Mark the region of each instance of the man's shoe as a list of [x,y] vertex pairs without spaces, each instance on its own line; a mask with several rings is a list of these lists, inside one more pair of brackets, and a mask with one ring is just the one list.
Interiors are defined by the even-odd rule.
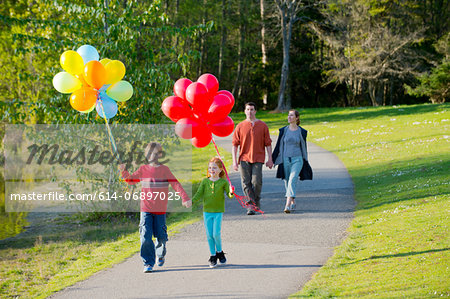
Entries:
[[226,259],[225,254],[222,250],[221,252],[216,252],[216,256],[218,260],[219,260],[221,264],[225,264],[227,260]]
[[164,265],[165,261],[165,257],[159,257],[158,260],[157,265],[160,267]]
[[290,212],[290,207],[288,206],[286,206],[284,210],[284,213],[290,213],[291,211]]
[[215,254],[214,256],[210,256],[209,263],[210,268],[215,268],[217,265],[217,257]]
[[153,271],[152,266],[144,266],[143,272],[146,273],[151,273]]
[[254,213],[253,209],[248,209],[247,211],[247,215],[255,215],[255,211]]

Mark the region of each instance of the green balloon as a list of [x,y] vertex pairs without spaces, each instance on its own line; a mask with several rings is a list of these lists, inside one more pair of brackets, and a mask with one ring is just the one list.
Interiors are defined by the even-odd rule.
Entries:
[[111,97],[113,99],[119,102],[123,102],[128,100],[132,97],[133,93],[133,88],[132,86],[129,82],[125,81],[120,81],[110,86],[106,91],[107,95]]

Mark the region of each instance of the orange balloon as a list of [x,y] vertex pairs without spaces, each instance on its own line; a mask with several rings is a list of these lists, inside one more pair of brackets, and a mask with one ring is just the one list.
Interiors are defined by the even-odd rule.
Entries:
[[70,99],[70,103],[73,108],[78,111],[83,112],[90,109],[96,102],[97,98],[97,94],[98,92],[94,89],[90,87],[82,87],[71,94]]
[[78,74],[80,75],[75,75],[75,77],[79,79],[81,81],[82,85],[82,87],[88,87],[89,85],[85,80],[83,74]]
[[106,81],[107,75],[105,68],[99,61],[92,60],[87,63],[86,64],[84,70],[84,77],[87,83],[91,86],[97,89],[99,89],[104,85]]

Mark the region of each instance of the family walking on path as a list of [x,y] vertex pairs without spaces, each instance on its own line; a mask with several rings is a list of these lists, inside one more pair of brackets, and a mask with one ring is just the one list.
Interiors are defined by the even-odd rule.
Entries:
[[[286,204],[283,212],[288,213],[296,209],[295,199],[297,183],[302,168],[308,161],[306,142],[307,131],[299,126],[299,112],[295,110],[290,110],[288,116],[289,125],[281,128],[275,149],[272,154],[271,139],[267,125],[261,120],[256,119],[256,106],[254,102],[245,103],[246,119],[237,125],[232,140],[233,147],[232,154],[234,171],[240,169],[242,189],[246,197],[248,204],[247,215],[254,215],[255,211],[252,205],[260,210],[263,175],[262,171],[266,153],[268,158],[266,165],[269,169],[278,164],[277,177],[284,180]],[[184,207],[190,207],[192,203],[185,191],[167,166],[160,163],[159,158],[162,154],[162,146],[156,142],[150,142],[144,152],[148,160],[148,164],[142,166],[131,175],[125,168],[125,163],[119,166],[123,177],[128,184],[141,183],[141,193],[145,198],[141,202],[141,214],[139,227],[141,247],[140,254],[143,261],[145,273],[152,272],[157,258],[157,264],[160,268],[165,264],[166,246],[168,239],[166,221],[167,201],[147,196],[153,194],[169,193],[169,184],[180,193]],[[226,258],[222,248],[221,230],[225,208],[225,193],[229,198],[233,197],[233,188],[225,178],[225,166],[220,158],[214,157],[209,160],[207,178],[203,179],[196,193],[193,197],[193,201],[202,200],[204,224],[210,252],[209,267],[216,268],[218,259],[221,264],[226,263]],[[156,246],[153,241],[153,235],[156,239]],[[239,149],[239,159],[236,158]]]
[[[291,124],[292,117],[288,116],[289,126],[280,129],[276,148],[271,153],[271,142],[266,142],[264,134],[260,148],[268,156],[265,168],[261,164],[262,174],[259,181],[260,189],[246,193],[242,177],[236,172],[230,174],[231,185],[236,186],[236,194],[244,194],[256,202],[263,203],[264,217],[248,217],[242,215],[242,208],[236,200],[225,200],[225,195],[231,196],[228,181],[223,178],[221,161],[213,159],[204,162],[210,176],[201,181],[203,186],[192,199],[203,201],[204,221],[190,224],[168,239],[164,213],[159,216],[155,211],[165,212],[164,206],[142,207],[140,230],[141,234],[141,253],[126,260],[52,296],[56,298],[193,298],[197,297],[208,298],[285,298],[299,290],[326,261],[332,255],[334,246],[339,245],[352,218],[354,205],[352,181],[346,169],[336,156],[313,144],[308,144],[308,153],[306,157],[314,168],[314,180],[304,181],[301,185],[301,195],[295,194],[294,185],[285,178],[298,177],[295,164],[288,173],[284,168],[285,184],[275,179],[281,165],[285,166],[285,160],[294,165],[292,157],[298,157],[298,152],[290,155],[286,145],[294,141],[295,135],[285,139],[280,131],[294,128],[288,133],[304,132],[299,126],[297,130]],[[165,165],[159,165],[156,158],[163,149],[149,143],[150,162],[131,174],[121,165],[123,176],[131,183],[141,182],[143,188],[168,188],[169,184],[180,193],[185,207],[190,206],[192,202],[183,192],[177,180]],[[157,270],[158,275],[137,275],[136,270],[142,263],[152,265],[165,264]],[[233,153],[234,138],[217,138],[217,144]],[[206,253],[210,256],[209,266],[214,263],[214,254],[216,265],[220,263],[220,257],[226,263],[212,271],[208,267]],[[150,229],[156,239],[154,253],[145,254],[142,247],[152,249]],[[296,203],[297,213],[283,214],[283,207]],[[264,123],[255,118],[256,108],[248,112],[256,125],[264,127]],[[236,151],[232,166],[242,167]],[[241,138],[238,147],[245,147],[245,142]],[[273,164],[279,165],[277,170],[268,168]],[[248,160],[263,164],[264,160]],[[302,161],[306,152],[301,151]],[[164,221],[153,221],[159,217]]]

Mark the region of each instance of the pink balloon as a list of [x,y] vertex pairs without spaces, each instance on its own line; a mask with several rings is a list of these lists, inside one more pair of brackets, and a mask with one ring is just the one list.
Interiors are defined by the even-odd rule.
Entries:
[[208,93],[208,97],[211,101],[212,98],[217,92],[219,88],[219,83],[217,79],[214,75],[206,73],[205,73],[198,78],[197,82],[204,84],[207,89]]
[[210,105],[210,103],[208,100],[208,95],[206,87],[202,83],[196,82],[194,82],[187,87],[186,92],[186,99],[192,107],[194,112],[198,115],[202,115],[206,114]]
[[218,122],[224,119],[231,112],[232,106],[232,102],[230,98],[224,94],[217,94],[213,99],[213,101],[208,111],[208,118],[210,122]]
[[221,137],[225,137],[230,135],[233,132],[234,128],[234,123],[232,119],[228,116],[223,120],[215,123],[211,123],[208,125],[214,135]]
[[231,99],[232,103],[232,107],[234,107],[235,101],[235,99],[233,95],[230,91],[226,90],[221,90],[216,93],[218,94],[224,94],[226,95]]
[[185,101],[179,97],[175,96],[168,96],[163,102],[161,108],[164,114],[174,122],[176,122],[180,119],[185,118],[192,117],[192,112],[189,106],[186,101]]
[[186,100],[185,94],[186,92],[187,87],[192,83],[192,81],[186,78],[181,78],[175,82],[173,90],[176,97],[177,96],[181,98],[181,99]]

